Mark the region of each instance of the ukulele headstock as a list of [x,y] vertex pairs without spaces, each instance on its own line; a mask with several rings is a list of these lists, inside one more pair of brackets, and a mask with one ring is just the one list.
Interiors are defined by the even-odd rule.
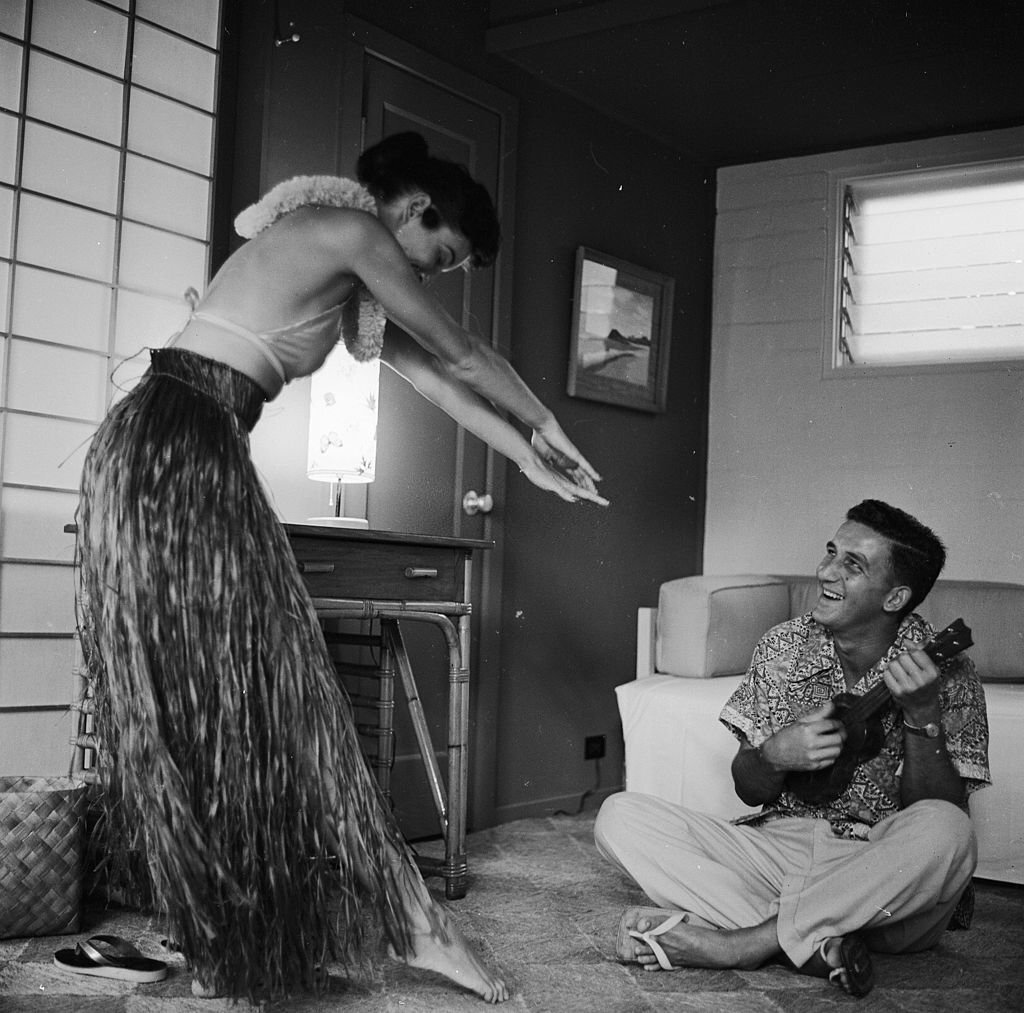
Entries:
[[948,661],[962,651],[973,645],[973,641],[970,628],[966,626],[962,618],[958,618],[934,637],[923,649],[936,664],[942,664]]

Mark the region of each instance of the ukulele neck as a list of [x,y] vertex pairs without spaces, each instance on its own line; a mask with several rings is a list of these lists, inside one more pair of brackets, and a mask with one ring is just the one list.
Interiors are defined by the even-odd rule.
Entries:
[[[968,647],[973,645],[970,629],[964,625],[962,619],[958,619],[921,647],[932,661],[941,667],[952,658]],[[848,720],[865,721],[871,718],[891,700],[891,694],[885,682],[882,678],[878,683],[865,693],[855,698],[847,714]]]
[[888,703],[892,697],[887,685],[884,680],[880,680],[877,684],[863,694],[856,697],[853,707],[858,720],[865,721],[872,717]]

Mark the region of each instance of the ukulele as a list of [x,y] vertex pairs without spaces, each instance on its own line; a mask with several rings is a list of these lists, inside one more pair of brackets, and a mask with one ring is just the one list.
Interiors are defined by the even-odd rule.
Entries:
[[[803,802],[817,804],[830,802],[839,796],[849,783],[857,766],[880,753],[884,738],[880,712],[891,698],[891,693],[883,680],[862,695],[843,693],[833,699],[835,710],[832,716],[840,720],[846,728],[846,737],[840,755],[830,767],[811,771],[791,771],[786,778],[786,787]],[[973,644],[970,630],[959,617],[921,648],[936,665],[942,665]]]

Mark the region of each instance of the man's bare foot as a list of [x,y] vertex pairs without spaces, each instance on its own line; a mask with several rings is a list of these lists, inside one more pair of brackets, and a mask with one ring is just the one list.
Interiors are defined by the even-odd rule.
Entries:
[[860,997],[871,991],[874,983],[873,967],[869,951],[861,938],[856,935],[832,937],[823,941],[811,959],[800,968],[801,973],[829,979],[851,996]]
[[478,995],[490,1004],[505,1002],[511,995],[504,981],[489,971],[474,953],[468,942],[443,908],[438,905],[432,913],[441,931],[433,931],[418,918],[414,919],[412,950],[404,960],[410,966],[438,973]]
[[[720,930],[693,924],[687,919],[657,935],[656,941],[673,967],[730,968],[752,969],[758,967],[779,949],[773,928],[767,932],[770,923],[750,929]],[[634,941],[635,960],[647,970],[656,972],[661,966],[656,953],[648,943],[638,939]],[[642,915],[633,927],[636,932],[646,933],[659,927],[662,920]]]

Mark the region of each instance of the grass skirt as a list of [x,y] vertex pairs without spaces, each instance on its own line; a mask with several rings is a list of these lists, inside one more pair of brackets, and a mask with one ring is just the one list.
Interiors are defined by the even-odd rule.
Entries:
[[337,678],[283,527],[266,499],[249,454],[248,435],[265,400],[260,388],[242,374],[186,351],[153,351],[151,369],[135,389],[114,407],[95,435],[85,464],[78,520],[79,615],[85,661],[96,698],[100,770],[104,788],[103,839],[110,869],[126,878],[130,899],[154,904],[201,982],[226,995],[279,994],[296,987],[322,988],[330,960],[360,970],[383,929],[400,954],[408,951],[409,919],[397,898],[395,852],[411,861],[360,752],[349,702]]

